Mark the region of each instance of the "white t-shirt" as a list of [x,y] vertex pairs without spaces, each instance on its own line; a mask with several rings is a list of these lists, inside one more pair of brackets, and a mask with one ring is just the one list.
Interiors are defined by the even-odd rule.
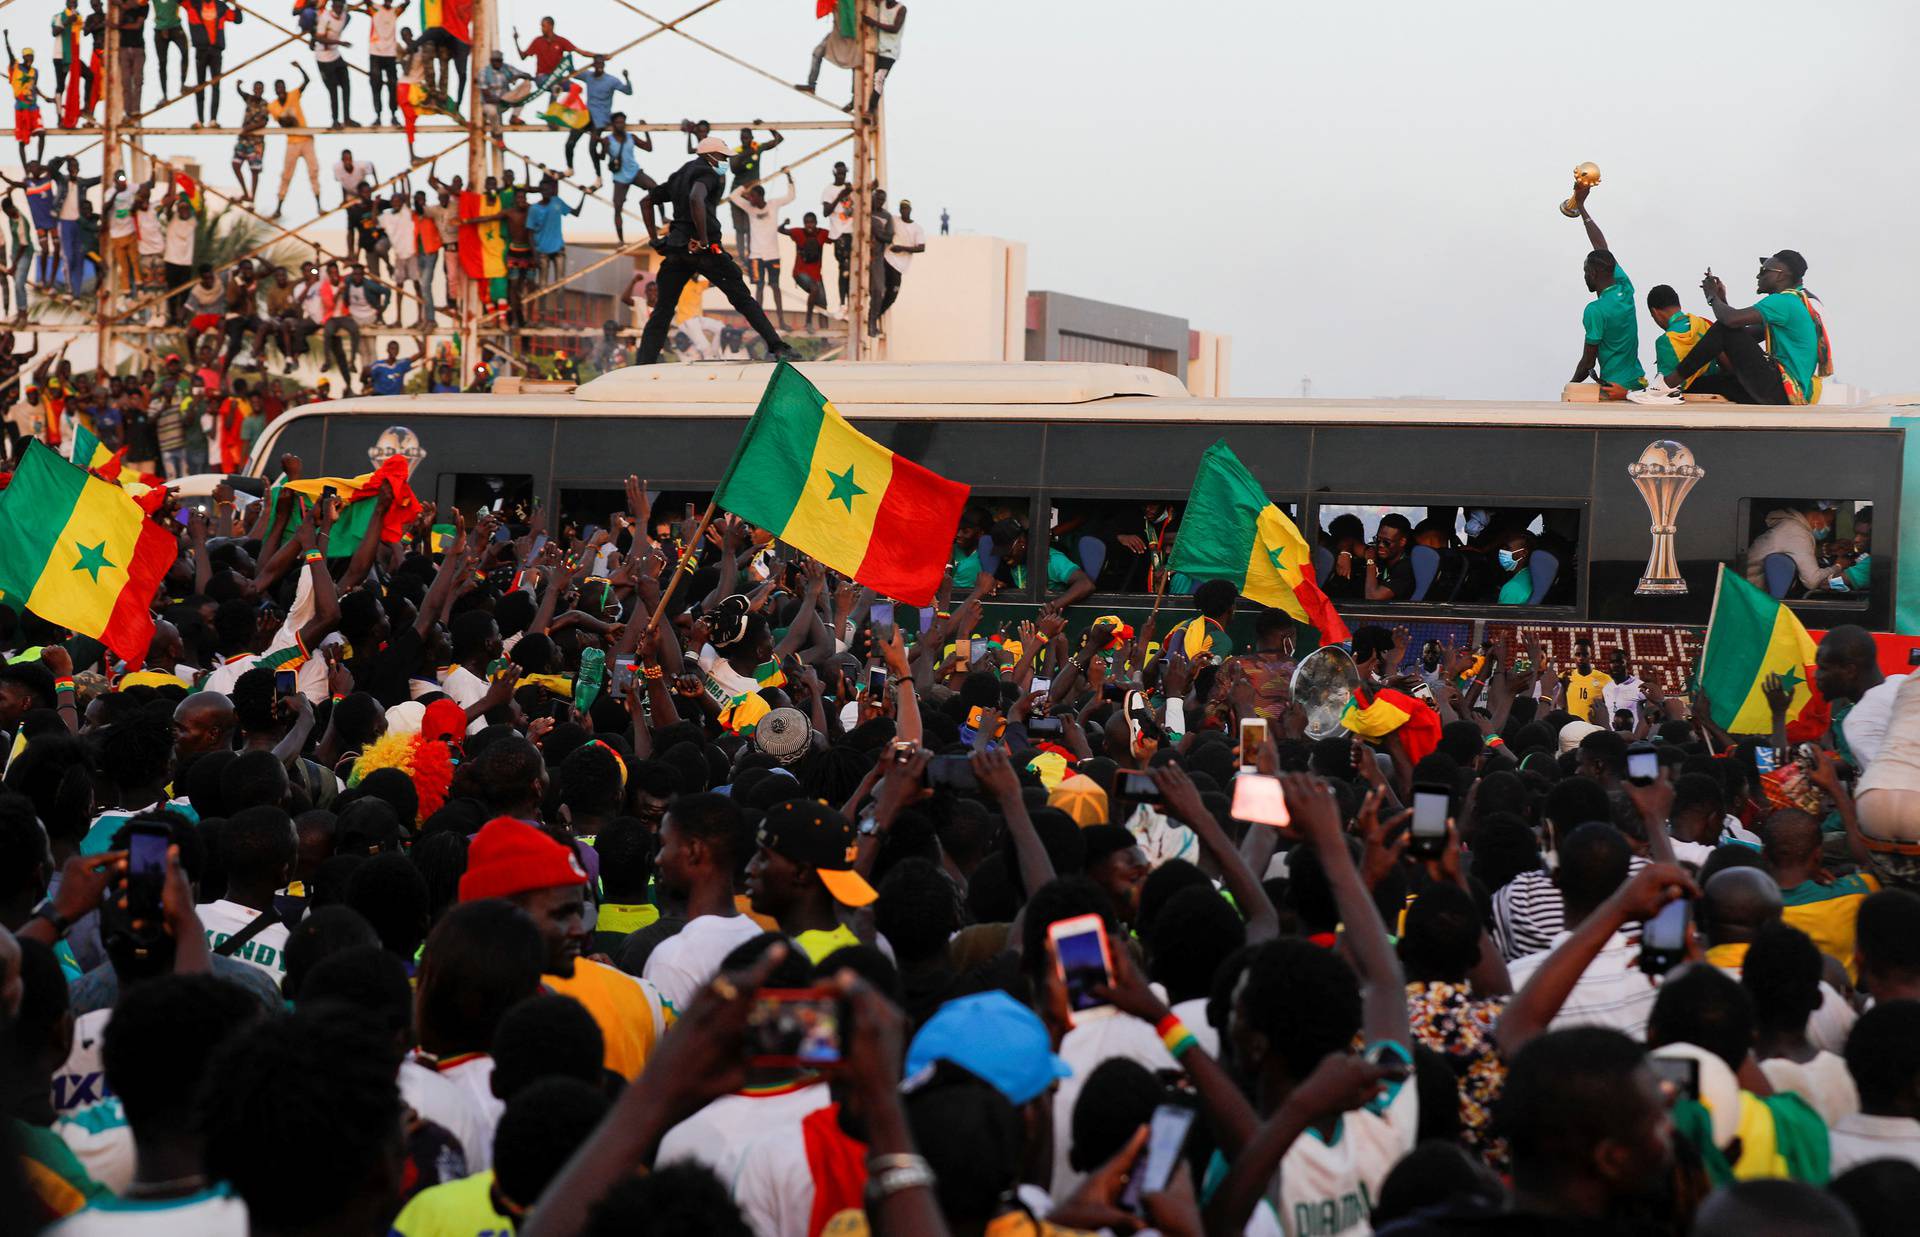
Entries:
[[1887,676],[1882,682],[1863,694],[1844,719],[1842,725],[1844,736],[1859,768],[1863,770],[1873,763],[1886,736],[1895,697],[1901,684],[1907,680],[1907,675]]
[[[329,4],[321,10],[316,22],[316,35],[338,39],[343,34],[351,15],[343,11],[337,15]],[[317,43],[314,53],[317,62],[330,63],[340,59],[343,49],[337,44]]]
[[823,211],[830,239],[836,240],[847,234],[851,226],[852,199],[851,195],[837,207],[829,206],[845,186],[831,183],[823,193],[822,202]]
[[761,927],[746,915],[719,916],[707,915],[694,918],[678,933],[657,945],[648,958],[642,975],[659,993],[663,1002],[677,1014],[687,1008],[699,989],[718,973],[726,956],[740,945],[763,934]]
[[399,10],[395,8],[376,8],[370,14],[371,29],[369,39],[369,52],[370,56],[395,57],[399,54],[399,45],[396,32]]
[[56,1120],[53,1129],[93,1179],[117,1194],[124,1193],[133,1180],[137,1166],[137,1151],[132,1131],[119,1096],[110,1097]]
[[248,1237],[249,1219],[245,1202],[231,1194],[229,1186],[224,1184],[180,1198],[166,1200],[103,1198],[46,1231],[63,1237]]
[[[487,682],[463,666],[455,666],[443,676],[440,688],[447,696],[464,709],[470,707],[485,697],[488,687]],[[474,718],[469,724],[467,734],[476,734],[485,729],[488,724],[483,716]]]
[[749,251],[754,260],[777,261],[781,257],[779,223],[780,209],[795,201],[796,191],[789,185],[784,196],[778,198],[768,197],[763,206],[755,207],[746,197],[744,191],[737,189],[728,195],[730,204],[742,210],[749,220]]
[[1418,1126],[1417,1087],[1408,1078],[1381,1115],[1364,1109],[1343,1114],[1332,1142],[1324,1141],[1315,1129],[1304,1130],[1280,1160],[1278,1212],[1285,1237],[1319,1237],[1338,1233],[1342,1237],[1367,1237],[1371,1232],[1370,1213],[1386,1175],[1415,1146]]
[[379,217],[380,226],[390,242],[389,257],[396,262],[415,257],[417,252],[417,243],[413,213],[409,207],[398,210],[384,210]]
[[109,216],[109,236],[117,238],[135,235],[136,226],[133,211],[133,205],[138,192],[130,187],[112,195]]
[[343,160],[337,161],[333,171],[333,175],[348,197],[355,195],[360,184],[378,183],[378,178],[373,165],[363,159],[355,162],[350,170]]
[[[1135,1061],[1151,1071],[1176,1071],[1180,1069],[1152,1025],[1130,1015],[1119,1014],[1085,1019],[1068,1031],[1061,1043],[1057,1054],[1071,1067],[1071,1075],[1060,1080],[1053,1093],[1054,1130],[1068,1133],[1072,1127],[1073,1110],[1085,1081],[1102,1062],[1118,1057]],[[1055,1137],[1051,1190],[1054,1199],[1063,1200],[1079,1185],[1085,1174],[1073,1170],[1068,1161],[1071,1137]]]
[[[284,949],[289,933],[285,922],[275,922],[254,935],[230,956],[237,960],[250,964],[264,973],[277,985],[284,979],[286,972]],[[224,899],[196,907],[210,949],[214,949],[230,937],[237,934],[262,913],[250,907]]]
[[[1648,1019],[1657,994],[1657,986],[1635,965],[1641,948],[1624,932],[1617,932],[1589,964],[1548,1028],[1555,1031],[1577,1026],[1603,1026],[1618,1030],[1637,1041],[1644,1039]],[[1514,990],[1520,991],[1548,956],[1572,937],[1571,931],[1560,931],[1545,950],[1511,961],[1508,968]]]
[[144,257],[158,256],[164,253],[165,245],[164,232],[157,209],[151,205],[136,214],[135,219],[138,233],[137,252]]
[[82,1013],[74,1021],[72,1044],[67,1059],[52,1077],[52,1104],[57,1118],[99,1103],[108,1096],[102,1061],[101,1047],[105,1029],[113,1011],[109,1008]]
[[1878,1159],[1900,1160],[1920,1166],[1920,1120],[1855,1113],[1839,1119],[1830,1129],[1830,1176],[1837,1177],[1855,1165]]
[[798,1128],[801,1118],[832,1103],[827,1084],[816,1082],[774,1094],[757,1096],[737,1094],[720,1097],[667,1131],[656,1154],[656,1164],[687,1160],[703,1163],[712,1168],[721,1183],[733,1184],[750,1142],[779,1129]]
[[[925,231],[919,223],[903,221],[895,216],[893,245],[911,247],[925,244]],[[895,252],[891,246],[885,254],[887,264],[904,275],[909,270],[915,254]]]
[[505,1106],[491,1091],[492,1057],[481,1053],[435,1069],[413,1056],[402,1063],[397,1079],[404,1102],[416,1113],[448,1130],[463,1148],[469,1175],[492,1167],[491,1152],[494,1133]]
[[1791,1091],[1804,1099],[1830,1128],[1841,1118],[1859,1110],[1860,1103],[1857,1088],[1843,1058],[1831,1052],[1821,1051],[1810,1061],[1802,1063],[1783,1058],[1769,1058],[1759,1062],[1760,1069],[1776,1091]]
[[740,1158],[738,1170],[731,1184],[733,1195],[756,1237],[807,1237],[815,1187],[798,1121],[751,1141]]
[[175,214],[165,224],[165,235],[162,257],[164,263],[179,266],[191,266],[194,260],[197,229],[197,218],[190,216],[184,219]]

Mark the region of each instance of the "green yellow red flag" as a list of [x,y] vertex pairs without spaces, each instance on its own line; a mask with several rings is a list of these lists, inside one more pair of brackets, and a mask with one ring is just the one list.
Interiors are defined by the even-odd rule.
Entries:
[[1811,682],[1816,645],[1801,622],[1789,608],[1723,566],[1716,586],[1715,597],[1699,665],[1698,684],[1707,693],[1712,720],[1729,734],[1769,734],[1774,726],[1763,688],[1769,676],[1778,675],[1791,694],[1786,720],[1793,722],[1812,700]]

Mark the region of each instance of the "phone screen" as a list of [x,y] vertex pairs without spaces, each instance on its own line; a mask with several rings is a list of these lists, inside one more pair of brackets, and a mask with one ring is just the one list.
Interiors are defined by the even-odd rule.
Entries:
[[963,755],[944,755],[932,757],[928,762],[926,775],[929,787],[936,789],[946,788],[962,791],[976,791],[979,787],[968,757]]
[[282,669],[275,672],[275,690],[277,695],[282,696],[291,695],[296,689],[297,678],[294,669]]
[[1684,953],[1686,945],[1686,931],[1690,916],[1690,903],[1682,897],[1668,903],[1652,918],[1646,921],[1642,935],[1643,950],[1671,956],[1676,960]]
[[887,671],[882,667],[869,667],[867,690],[869,697],[880,698],[885,692],[887,680]]
[[614,659],[613,670],[610,683],[610,694],[617,698],[623,696],[633,684],[636,659],[629,655],[621,655]]
[[1699,1095],[1699,1063],[1695,1060],[1682,1057],[1664,1057],[1656,1055],[1648,1057],[1648,1064],[1670,1099],[1682,1097],[1698,1100]]
[[1050,678],[1036,677],[1031,680],[1029,691],[1039,693],[1050,692],[1052,679]]
[[1256,767],[1258,752],[1267,739],[1267,724],[1264,718],[1247,718],[1240,721],[1240,768],[1245,769],[1252,769]]
[[572,705],[567,701],[561,700],[554,703],[551,709],[551,716],[556,724],[563,724],[571,720]]
[[748,1016],[746,1035],[750,1063],[757,1067],[801,1066],[816,1069],[838,1066],[842,1060],[840,1004],[836,993],[826,989],[761,990]]
[[874,626],[876,637],[878,637],[880,627],[893,625],[895,618],[895,608],[893,603],[876,601],[871,606],[869,612],[870,621]]
[[1414,793],[1413,812],[1410,831],[1414,838],[1444,838],[1452,797],[1443,791],[1416,789]]
[[1177,1167],[1189,1133],[1195,1120],[1195,1110],[1184,1106],[1163,1104],[1155,1109],[1150,1120],[1147,1146],[1128,1182],[1120,1200],[1123,1207],[1138,1213],[1142,1195],[1163,1192]]
[[1106,1003],[1092,992],[1093,987],[1109,985],[1110,981],[1102,929],[1095,924],[1086,930],[1053,937],[1067,992],[1070,1010],[1078,1012],[1101,1006]]
[[1064,734],[1064,723],[1061,718],[1033,717],[1026,722],[1026,730],[1030,736],[1058,736]]
[[1627,763],[1627,771],[1629,779],[1637,783],[1650,783],[1658,779],[1660,768],[1658,752],[1651,750],[1634,750],[1628,752]]
[[168,851],[171,844],[171,835],[166,829],[152,826],[136,826],[130,829],[128,863],[128,897],[130,909],[157,911],[160,905],[166,877]]
[[1121,797],[1130,799],[1137,803],[1157,803],[1161,801],[1161,795],[1157,785],[1148,773],[1128,770],[1119,772],[1117,789]]

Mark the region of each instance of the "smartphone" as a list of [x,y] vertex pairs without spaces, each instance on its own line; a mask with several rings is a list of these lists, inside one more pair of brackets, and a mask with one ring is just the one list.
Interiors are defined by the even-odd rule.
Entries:
[[128,906],[133,918],[156,919],[162,911],[162,897],[166,879],[168,851],[173,841],[171,830],[164,825],[135,823],[129,826],[127,894]]
[[883,628],[891,626],[895,621],[895,608],[892,602],[874,601],[869,608],[869,618],[873,628],[876,641],[884,638]]
[[887,670],[882,666],[869,666],[866,690],[870,698],[878,699],[884,696],[887,683]]
[[1262,718],[1248,718],[1240,720],[1240,767],[1242,771],[1251,771],[1256,768],[1257,754],[1267,741],[1268,727],[1267,721]]
[[1641,936],[1640,970],[1651,975],[1664,974],[1685,959],[1688,927],[1690,922],[1691,904],[1689,900],[1681,898],[1668,903],[1653,917],[1644,923]]
[[1235,819],[1283,828],[1290,823],[1290,812],[1286,804],[1280,781],[1277,777],[1253,773],[1242,773],[1232,778],[1233,790],[1231,814]]
[[835,990],[825,988],[763,989],[756,996],[745,1028],[750,1067],[829,1069],[842,1063],[842,1025],[840,1000]]
[[972,639],[964,637],[955,641],[954,652],[957,658],[970,665],[972,661],[971,647]]
[[1163,1192],[1181,1159],[1196,1116],[1195,1109],[1184,1105],[1162,1104],[1155,1109],[1150,1120],[1147,1144],[1119,1199],[1121,1207],[1140,1214],[1142,1195]]
[[1036,677],[1031,680],[1029,691],[1039,693],[1050,692],[1052,682],[1051,678]]
[[903,765],[910,763],[913,757],[916,745],[910,741],[895,740],[891,746],[892,761],[896,764]]
[[1054,737],[1064,735],[1064,723],[1062,719],[1047,717],[1030,717],[1026,724],[1027,733],[1033,737]]
[[572,707],[570,702],[565,700],[559,700],[552,705],[550,714],[556,725],[564,724],[570,721],[572,716]]
[[1754,749],[1756,771],[1761,773],[1774,772],[1785,762],[1784,749],[1762,746]]
[[621,655],[614,658],[609,690],[613,698],[622,698],[633,687],[636,659],[633,655]]
[[1636,743],[1630,746],[1627,755],[1627,776],[1629,781],[1637,785],[1649,785],[1658,779],[1660,771],[1659,755],[1655,747],[1648,743]]
[[1053,922],[1048,929],[1058,972],[1067,992],[1070,1021],[1077,1024],[1083,1019],[1114,1013],[1114,1008],[1093,994],[1094,987],[1111,985],[1111,958],[1104,920],[1098,914],[1088,914]]
[[979,786],[968,757],[964,755],[940,755],[930,758],[927,767],[926,776],[929,787],[933,789],[950,789],[960,791],[977,791]]
[[1398,1053],[1384,1044],[1376,1044],[1367,1051],[1365,1059],[1382,1070],[1382,1078],[1386,1081],[1405,1081],[1413,1075],[1413,1066]]
[[184,527],[189,524],[193,514],[193,509],[184,507],[175,513],[175,521]]
[[978,664],[986,655],[992,646],[990,642],[985,641],[975,642],[968,640],[968,665]]
[[1418,858],[1427,859],[1438,858],[1445,850],[1452,795],[1447,786],[1429,785],[1415,785],[1413,792],[1413,813],[1409,832],[1408,853]]
[[1652,1055],[1647,1058],[1649,1066],[1658,1080],[1669,1101],[1681,1098],[1699,1100],[1699,1061],[1685,1057],[1667,1057]]
[[530,556],[536,556],[540,554],[548,543],[548,535],[543,532],[534,538],[530,546],[529,552]]
[[292,669],[278,669],[275,674],[275,691],[277,696],[290,696],[296,691],[297,679],[297,672]]
[[324,505],[329,498],[335,497],[337,492],[334,486],[323,486],[319,499],[319,502]]
[[1118,771],[1115,789],[1117,795],[1137,803],[1161,803],[1162,797],[1159,788],[1149,773],[1130,770]]

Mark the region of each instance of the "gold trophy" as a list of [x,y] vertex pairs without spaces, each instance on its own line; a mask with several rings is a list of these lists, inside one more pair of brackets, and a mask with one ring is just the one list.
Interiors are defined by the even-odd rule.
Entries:
[[1643,576],[1635,589],[1636,595],[1685,595],[1689,589],[1680,574],[1674,542],[1678,512],[1688,492],[1707,472],[1695,463],[1690,450],[1678,442],[1663,440],[1650,443],[1636,462],[1629,465],[1626,471],[1646,503],[1651,517],[1652,546]]
[[1580,211],[1580,194],[1581,188],[1590,189],[1601,181],[1601,172],[1597,165],[1591,162],[1583,162],[1574,169],[1575,194],[1560,205],[1560,212],[1570,218],[1578,218]]

